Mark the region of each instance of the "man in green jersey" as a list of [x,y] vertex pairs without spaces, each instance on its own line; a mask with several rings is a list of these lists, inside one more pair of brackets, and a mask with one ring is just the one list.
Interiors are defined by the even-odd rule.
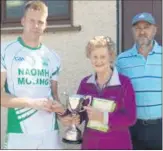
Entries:
[[[60,69],[60,59],[58,55],[53,51],[48,49],[46,46],[41,43],[42,36],[47,24],[48,10],[47,6],[43,2],[39,1],[31,1],[26,4],[24,15],[21,20],[21,23],[23,27],[23,31],[22,35],[15,40],[5,43],[1,45],[1,106],[8,108],[8,122],[6,139],[4,148],[9,149],[60,149],[61,147],[58,135],[57,118],[55,113],[63,113],[64,109],[59,101],[57,90],[57,82],[58,76]],[[66,121],[65,116],[63,121],[61,117],[61,122],[68,121],[70,124],[71,118],[68,116]],[[8,94],[4,90],[5,81],[7,81],[7,86]],[[55,99],[56,101],[51,101]]]

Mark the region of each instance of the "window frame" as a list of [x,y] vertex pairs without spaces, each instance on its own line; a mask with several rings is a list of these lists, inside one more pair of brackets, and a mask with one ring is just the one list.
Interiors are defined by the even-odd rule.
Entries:
[[[68,14],[64,16],[48,16],[47,23],[48,21],[48,25],[68,25],[66,24],[72,25],[72,16],[73,4],[73,0],[68,0]],[[21,27],[20,19],[22,18],[8,18],[7,20],[6,13],[6,0],[2,0],[0,1],[1,9],[1,26],[2,28],[5,27],[3,28],[8,27]],[[28,1],[30,0],[25,0]]]

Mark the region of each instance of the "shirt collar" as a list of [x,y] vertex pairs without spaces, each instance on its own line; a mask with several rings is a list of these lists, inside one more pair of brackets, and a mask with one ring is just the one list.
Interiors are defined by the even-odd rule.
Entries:
[[[120,78],[119,80],[119,75],[117,70],[116,67],[114,67],[113,72],[113,73],[110,80],[107,84],[106,87],[112,86],[121,85]],[[88,78],[87,83],[91,83],[97,85],[96,80],[96,73],[93,74]]]
[[[157,47],[159,46],[157,42],[154,40],[154,44],[152,50],[149,54],[156,53],[158,51]],[[133,52],[132,50],[132,55],[138,55],[139,54],[135,43],[132,48]]]

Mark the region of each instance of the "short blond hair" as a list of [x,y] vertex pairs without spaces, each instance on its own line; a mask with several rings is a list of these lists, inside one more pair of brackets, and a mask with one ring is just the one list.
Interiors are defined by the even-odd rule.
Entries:
[[43,1],[39,0],[34,0],[36,1],[28,1],[25,6],[24,13],[25,15],[26,13],[29,9],[32,9],[37,11],[41,11],[42,13],[46,13],[48,16],[48,7],[47,6]]
[[114,62],[116,55],[115,44],[114,42],[110,37],[106,36],[95,36],[94,38],[89,41],[86,47],[86,55],[89,59],[90,57],[90,55],[93,50],[97,48],[106,47],[108,48],[108,51],[111,57],[112,57],[112,61]]

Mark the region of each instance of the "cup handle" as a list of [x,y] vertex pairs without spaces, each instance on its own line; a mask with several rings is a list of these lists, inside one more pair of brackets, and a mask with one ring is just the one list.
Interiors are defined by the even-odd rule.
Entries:
[[90,99],[89,100],[88,106],[90,106],[92,101],[92,96],[88,95],[84,98],[86,99]]
[[[88,107],[89,105],[90,107],[92,100],[92,96],[88,95],[86,96],[85,96],[84,100],[89,99]],[[85,111],[85,109],[83,109],[79,112],[81,112]]]
[[78,112],[82,112],[86,110],[84,109],[83,109]]

